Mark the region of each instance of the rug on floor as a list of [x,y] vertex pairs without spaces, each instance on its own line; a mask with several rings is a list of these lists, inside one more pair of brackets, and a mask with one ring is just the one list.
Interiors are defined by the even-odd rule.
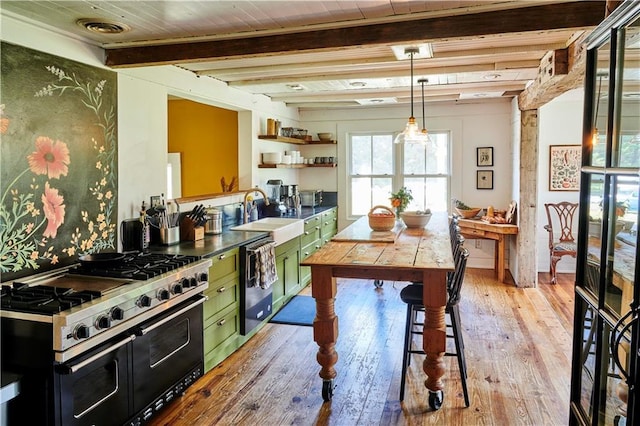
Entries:
[[312,326],[316,311],[315,299],[312,296],[296,295],[283,307],[276,314],[270,321],[272,323],[286,324],[308,326]]

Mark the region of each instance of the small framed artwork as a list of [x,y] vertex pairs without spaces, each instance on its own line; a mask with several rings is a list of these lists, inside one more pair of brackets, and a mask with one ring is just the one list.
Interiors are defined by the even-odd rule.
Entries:
[[493,170],[477,170],[477,189],[489,189],[489,190],[493,189]]
[[581,145],[550,145],[549,164],[549,191],[579,191],[581,162]]
[[477,147],[477,167],[488,167],[493,166],[493,147]]

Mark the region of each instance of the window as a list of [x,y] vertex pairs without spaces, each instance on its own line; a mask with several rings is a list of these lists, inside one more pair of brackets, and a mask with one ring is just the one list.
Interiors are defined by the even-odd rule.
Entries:
[[426,145],[418,144],[393,144],[393,133],[372,134],[351,134],[349,140],[349,171],[348,182],[351,216],[366,215],[372,207],[378,205],[390,206],[389,194],[404,186],[411,190],[413,199],[407,210],[422,210],[429,208],[434,211],[446,211],[448,206],[450,182],[450,134],[446,132],[430,133],[430,141]]

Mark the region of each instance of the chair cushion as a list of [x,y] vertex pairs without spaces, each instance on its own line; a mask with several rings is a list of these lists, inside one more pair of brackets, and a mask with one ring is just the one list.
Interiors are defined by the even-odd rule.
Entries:
[[576,251],[577,249],[577,245],[576,243],[568,242],[560,242],[553,245],[553,251]]

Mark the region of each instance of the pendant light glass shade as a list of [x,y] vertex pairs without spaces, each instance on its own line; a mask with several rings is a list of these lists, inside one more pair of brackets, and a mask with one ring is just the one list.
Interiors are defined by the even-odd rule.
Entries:
[[418,52],[418,48],[407,48],[404,52],[410,55],[411,67],[411,115],[409,118],[404,130],[395,137],[394,143],[409,143],[422,142],[424,139],[417,123],[416,122],[413,111],[413,55]]

